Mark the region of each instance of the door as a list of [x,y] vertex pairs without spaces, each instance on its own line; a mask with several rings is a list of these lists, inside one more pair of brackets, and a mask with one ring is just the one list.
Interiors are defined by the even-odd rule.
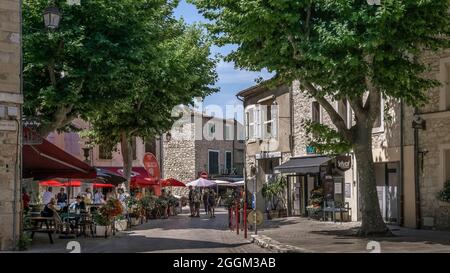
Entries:
[[288,207],[289,215],[292,216],[297,216],[301,215],[305,212],[306,208],[303,208],[302,204],[302,200],[304,200],[302,193],[303,194],[304,193],[302,179],[304,177],[298,176],[288,176]]
[[375,164],[375,175],[377,187],[377,190],[380,208],[383,219],[388,223],[397,223],[399,219],[398,214],[398,199],[399,169],[399,165],[398,161],[393,163],[381,163]]

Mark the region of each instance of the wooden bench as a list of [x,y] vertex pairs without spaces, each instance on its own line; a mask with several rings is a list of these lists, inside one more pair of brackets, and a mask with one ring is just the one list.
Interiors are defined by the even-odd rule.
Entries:
[[[53,244],[53,238],[51,234],[56,233],[56,229],[54,225],[51,224],[55,221],[55,217],[31,217],[30,220],[32,224],[32,227],[25,228],[24,231],[31,232],[31,239],[33,239],[35,233],[47,233],[51,244]],[[43,224],[45,224],[45,228],[42,228]]]

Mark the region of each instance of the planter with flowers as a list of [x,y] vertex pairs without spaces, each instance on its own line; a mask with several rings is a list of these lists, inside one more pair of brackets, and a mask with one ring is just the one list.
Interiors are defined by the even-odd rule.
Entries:
[[309,205],[307,206],[308,216],[315,219],[319,219],[320,217],[320,212],[322,211],[322,207],[324,199],[323,189],[321,188],[314,188],[316,189],[312,190],[310,194]]
[[115,199],[109,199],[104,206],[100,208],[98,213],[94,217],[94,221],[96,224],[96,230],[97,236],[103,236],[107,237],[109,229],[114,222],[116,217],[122,215],[123,209],[122,205],[119,200]]

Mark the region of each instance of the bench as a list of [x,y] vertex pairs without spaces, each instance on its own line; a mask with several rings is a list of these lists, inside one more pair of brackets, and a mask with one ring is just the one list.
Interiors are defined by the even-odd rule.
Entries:
[[[53,244],[53,241],[52,234],[56,232],[55,226],[51,224],[55,221],[55,217],[42,217],[38,216],[40,217],[30,217],[29,219],[32,225],[33,226],[24,229],[24,231],[31,232],[31,239],[33,239],[35,233],[47,233],[51,244]],[[44,223],[46,228],[42,228],[43,224]]]

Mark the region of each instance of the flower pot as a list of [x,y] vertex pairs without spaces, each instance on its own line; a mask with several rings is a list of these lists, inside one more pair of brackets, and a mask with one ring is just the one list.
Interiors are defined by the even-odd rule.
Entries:
[[96,229],[96,236],[100,237],[104,237],[108,236],[109,230],[109,226],[101,226],[97,225],[95,231]]
[[133,217],[132,219],[131,217],[131,225],[136,226],[136,225],[140,225],[141,223],[140,218]]
[[116,220],[115,223],[115,229],[118,231],[125,231],[127,228],[127,220]]

